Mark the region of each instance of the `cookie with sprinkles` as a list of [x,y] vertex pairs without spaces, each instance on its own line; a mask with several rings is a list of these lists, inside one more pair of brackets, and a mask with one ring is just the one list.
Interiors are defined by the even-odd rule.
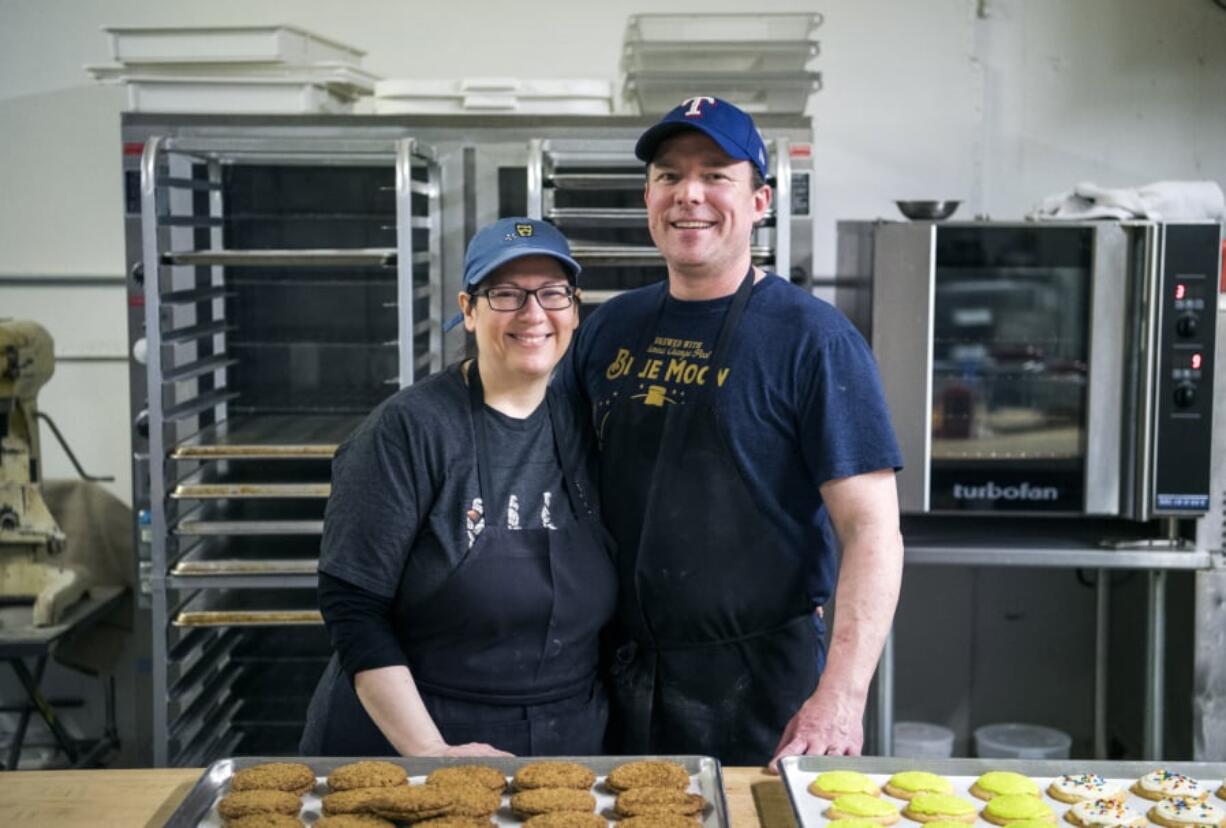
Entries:
[[1125,804],[1122,800],[1113,799],[1085,800],[1076,803],[1065,815],[1066,822],[1081,828],[1143,828],[1147,823],[1144,816]]
[[1084,774],[1066,775],[1055,778],[1048,787],[1047,792],[1053,798],[1066,803],[1075,803],[1085,801],[1111,800],[1124,801],[1128,796],[1122,786],[1097,774],[1083,773]]
[[1226,814],[1216,806],[1207,802],[1181,798],[1169,798],[1160,801],[1151,808],[1148,815],[1152,822],[1164,828],[1222,828],[1226,823]]
[[1157,801],[1174,797],[1202,801],[1207,797],[1207,793],[1198,781],[1182,774],[1160,768],[1143,776],[1134,783],[1131,790],[1137,795],[1148,800]]

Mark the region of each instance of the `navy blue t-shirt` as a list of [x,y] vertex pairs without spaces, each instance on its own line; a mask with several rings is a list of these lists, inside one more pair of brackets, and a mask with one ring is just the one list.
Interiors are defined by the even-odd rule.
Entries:
[[[627,395],[638,404],[686,404],[697,385],[717,381],[715,404],[730,450],[761,511],[776,523],[796,551],[813,562],[807,591],[817,605],[826,603],[833,591],[836,567],[834,538],[818,487],[829,480],[901,466],[901,457],[892,429],[874,358],[860,334],[838,310],[772,273],[754,285],[723,370],[713,377],[706,369],[731,297],[701,301],[682,301],[669,297],[647,353],[636,353],[644,328],[652,325],[666,282],[623,293],[598,308],[582,323],[559,378],[568,391],[577,388],[591,406],[597,435],[602,436],[614,397]],[[617,492],[603,492],[603,498],[617,497]]]

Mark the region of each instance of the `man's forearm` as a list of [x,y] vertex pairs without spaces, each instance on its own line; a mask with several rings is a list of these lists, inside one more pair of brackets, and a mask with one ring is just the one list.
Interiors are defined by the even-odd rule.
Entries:
[[899,594],[903,557],[903,543],[895,526],[880,529],[868,529],[856,533],[844,546],[837,585],[834,626],[826,667],[820,680],[817,693],[834,695],[841,705],[852,705],[856,717],[862,714],[868,690],[886,638],[891,628]]

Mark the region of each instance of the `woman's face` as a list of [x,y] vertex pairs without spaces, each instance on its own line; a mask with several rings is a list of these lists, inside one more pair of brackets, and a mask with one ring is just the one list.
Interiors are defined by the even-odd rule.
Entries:
[[[525,379],[547,378],[568,348],[579,319],[577,298],[570,307],[559,310],[544,310],[534,296],[529,295],[518,311],[495,311],[484,296],[473,297],[464,291],[459,297],[466,330],[475,334],[479,353],[500,371]],[[499,286],[513,286],[532,291],[550,285],[568,285],[569,281],[560,263],[549,255],[531,255],[512,260],[479,283],[478,292]]]

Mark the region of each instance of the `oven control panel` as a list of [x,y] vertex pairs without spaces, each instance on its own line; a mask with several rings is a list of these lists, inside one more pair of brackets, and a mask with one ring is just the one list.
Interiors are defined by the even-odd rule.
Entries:
[[1217,278],[1220,264],[1221,228],[1218,224],[1169,224],[1162,226],[1161,261],[1156,285],[1158,362],[1154,415],[1152,512],[1156,515],[1185,515],[1203,513],[1209,508],[1213,383],[1217,309]]

